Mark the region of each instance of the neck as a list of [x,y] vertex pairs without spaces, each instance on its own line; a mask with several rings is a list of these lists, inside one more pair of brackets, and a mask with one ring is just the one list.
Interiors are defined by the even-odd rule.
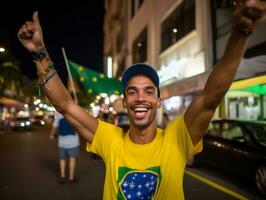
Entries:
[[143,128],[134,126],[135,125],[130,125],[129,132],[129,136],[131,140],[132,141],[137,144],[147,144],[152,142],[156,135],[156,131],[157,127],[156,128],[156,123],[152,123],[147,127]]

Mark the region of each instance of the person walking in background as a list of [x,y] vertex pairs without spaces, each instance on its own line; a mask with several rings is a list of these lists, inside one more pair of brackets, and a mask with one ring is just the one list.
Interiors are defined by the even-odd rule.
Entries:
[[67,180],[66,175],[67,158],[69,161],[69,173],[68,180],[71,184],[77,180],[75,176],[76,162],[76,157],[78,157],[80,152],[79,151],[79,146],[80,144],[78,135],[71,126],[64,118],[59,112],[55,112],[54,120],[50,135],[50,139],[53,139],[58,138],[58,152],[59,156],[60,174],[59,182],[64,184]]

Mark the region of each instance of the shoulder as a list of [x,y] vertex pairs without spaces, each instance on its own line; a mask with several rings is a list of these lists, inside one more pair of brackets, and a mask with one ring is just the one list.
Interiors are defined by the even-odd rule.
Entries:
[[111,133],[121,134],[123,133],[123,129],[119,127],[116,125],[103,121],[99,119],[98,120],[98,126],[95,134],[99,133],[104,134],[102,133],[113,134]]
[[167,124],[166,129],[169,128],[167,129],[171,128],[186,127],[186,125],[184,119],[184,114],[177,116],[176,118]]

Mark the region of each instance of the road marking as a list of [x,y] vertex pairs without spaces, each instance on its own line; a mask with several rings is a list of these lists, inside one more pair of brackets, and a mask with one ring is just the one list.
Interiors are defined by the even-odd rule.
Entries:
[[209,185],[217,189],[234,197],[241,200],[248,200],[248,198],[241,195],[225,187],[220,185],[205,178],[199,175],[187,170],[185,170],[185,174],[189,175],[190,176],[207,184],[208,185]]

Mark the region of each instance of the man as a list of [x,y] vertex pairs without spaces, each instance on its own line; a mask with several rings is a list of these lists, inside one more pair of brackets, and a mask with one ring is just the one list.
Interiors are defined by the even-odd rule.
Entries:
[[232,33],[223,56],[215,66],[207,81],[206,85],[202,93],[194,100],[185,113],[174,120],[163,130],[156,127],[156,110],[161,106],[158,75],[153,68],[146,64],[136,64],[128,68],[123,74],[122,81],[124,88],[124,97],[123,104],[128,112],[130,123],[129,131],[125,133],[118,127],[96,119],[74,102],[59,78],[53,70],[53,64],[48,56],[43,39],[41,26],[36,11],[33,15],[33,22],[26,22],[20,29],[18,33],[19,40],[26,49],[31,52],[36,63],[40,78],[40,83],[44,88],[46,94],[53,105],[84,138],[91,144],[90,151],[98,154],[103,158],[106,168],[106,174],[103,199],[184,199],[182,184],[185,165],[189,157],[202,150],[202,139],[218,105],[231,85],[244,52],[250,35],[257,25],[265,20],[265,13],[266,7],[265,3],[258,0],[244,0],[236,2],[235,23]]
[[[79,149],[80,144],[78,135],[60,113],[56,112],[55,112],[53,124],[50,135],[50,139],[55,139],[56,136],[58,139],[58,148],[59,160],[60,172],[59,183],[64,184],[68,180],[69,184],[70,183],[73,183],[77,181],[76,177],[75,176],[76,163],[76,159],[79,155],[80,154]],[[66,178],[67,161],[68,159],[68,167],[69,171],[68,178],[69,179]]]

